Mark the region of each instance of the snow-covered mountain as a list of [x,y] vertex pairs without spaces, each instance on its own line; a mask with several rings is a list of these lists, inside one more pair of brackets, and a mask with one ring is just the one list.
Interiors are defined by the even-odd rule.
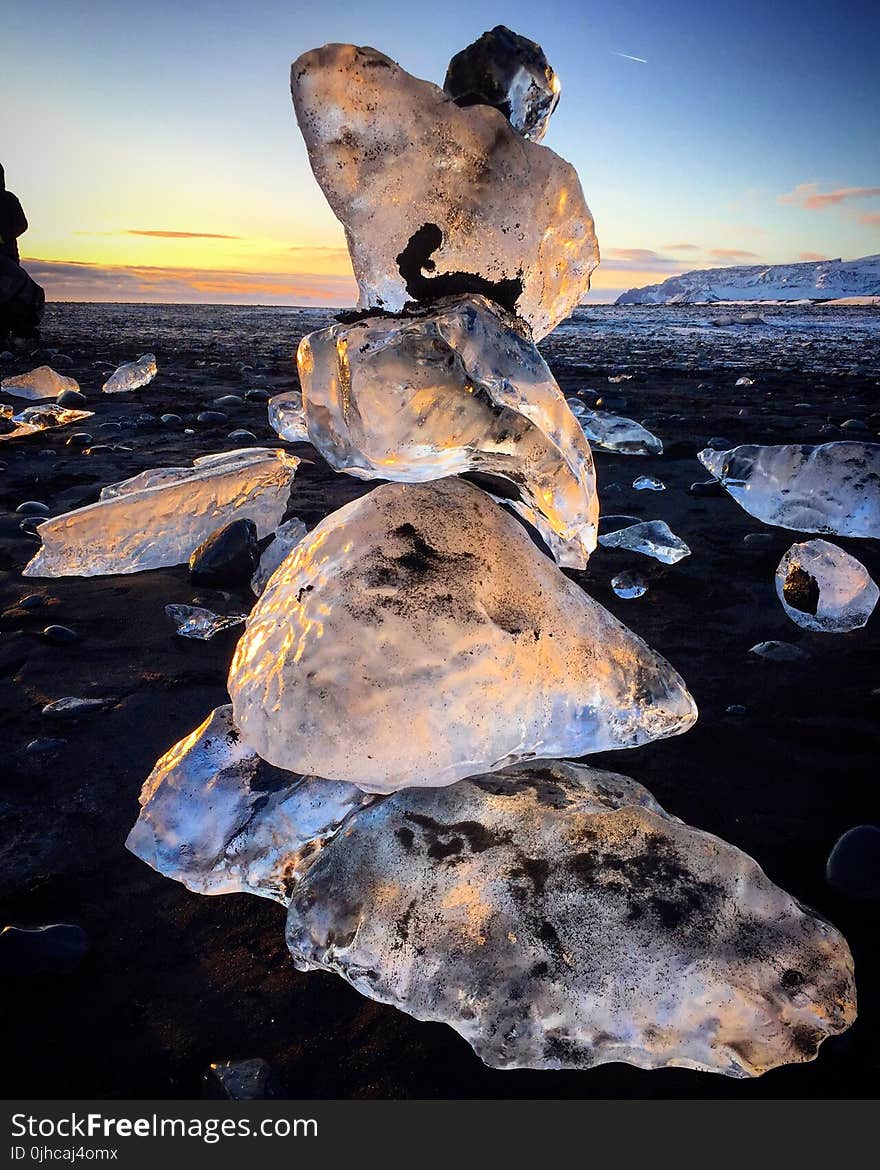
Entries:
[[846,297],[880,296],[880,254],[849,261],[838,259],[779,265],[736,266],[692,271],[678,276],[671,277],[659,284],[629,290],[618,297],[616,304],[681,304],[726,301],[762,301],[829,300]]

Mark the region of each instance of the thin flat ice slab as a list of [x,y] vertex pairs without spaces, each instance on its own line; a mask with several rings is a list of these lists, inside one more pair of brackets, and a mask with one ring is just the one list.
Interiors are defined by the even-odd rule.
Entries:
[[628,550],[652,557],[662,563],[673,564],[690,555],[691,551],[687,544],[674,534],[664,520],[656,520],[643,522],[620,528],[598,537],[599,543],[604,547]]
[[711,474],[719,480],[737,503],[751,515],[766,523],[795,530],[855,537],[880,537],[880,444],[843,441],[813,446],[797,444],[772,446],[742,445],[727,451],[702,450],[698,457]]
[[776,591],[787,615],[801,627],[818,632],[839,633],[862,627],[866,624],[876,605],[880,591],[862,563],[833,544],[821,539],[816,539],[793,545],[782,557],[775,576]]
[[634,420],[605,411],[585,411],[576,417],[585,435],[593,445],[603,450],[625,455],[659,455],[663,453],[662,441],[639,423]]
[[220,615],[201,607],[182,604],[170,604],[165,607],[166,614],[173,623],[178,636],[204,641],[209,640],[222,631],[244,624],[247,615],[243,613],[227,615]]
[[717,838],[682,823],[662,810],[644,788],[624,776],[554,761],[471,778],[443,790],[408,789],[357,812],[293,887],[287,923],[287,943],[298,969],[335,971],[364,995],[425,1020],[446,1022],[463,1036],[487,1065],[498,1068],[583,1069],[618,1060],[642,1068],[683,1067],[743,1078],[760,1075],[775,1066],[812,1060],[822,1040],[849,1027],[856,1015],[852,957],[841,933],[773,884],[751,858]]
[[0,441],[24,437],[50,429],[61,427],[93,417],[94,412],[69,409],[54,404],[30,406],[15,414],[11,407],[0,405],[0,417],[10,429],[0,431]]
[[598,501],[591,450],[552,374],[533,343],[514,328],[514,320],[482,297],[450,298],[431,310],[402,317],[371,317],[352,325],[338,325],[306,336],[299,345],[298,364],[310,440],[333,468],[360,477],[420,483],[470,471],[508,480],[515,506],[545,536],[559,564],[582,569],[596,545]]
[[246,892],[286,902],[294,885],[318,848],[337,831],[348,814],[371,799],[353,786],[278,771],[261,760],[242,738],[233,721],[231,705],[216,708],[202,724],[159,759],[140,791],[141,813],[126,842],[127,848],[157,871],[202,894]]
[[283,451],[261,448],[249,448],[196,459],[191,468],[164,468],[147,471],[104,489],[98,502],[44,521],[37,530],[44,544],[22,573],[26,577],[89,576],[132,573],[186,562],[194,550],[213,532],[233,519],[251,518],[256,525],[259,539],[270,534],[282,520],[299,460]]
[[79,391],[80,387],[75,379],[60,374],[45,364],[25,374],[4,378],[0,384],[2,391],[16,397],[37,401],[54,398],[65,390]]
[[408,301],[423,301],[465,292],[481,293],[512,310],[530,324],[536,341],[552,330],[583,299],[599,257],[593,221],[574,168],[545,147],[524,140],[498,110],[484,104],[461,108],[436,85],[413,77],[388,57],[371,48],[334,43],[305,53],[291,66],[291,91],[313,171],[336,215],[343,223],[360,292],[359,306],[399,312]]
[[274,574],[250,616],[230,669],[229,688],[239,728],[261,757],[282,768],[351,782],[371,792],[388,792],[407,785],[438,786],[531,757],[573,756],[636,745],[686,731],[696,719],[696,705],[675,670],[584,592],[539,551],[521,525],[480,490],[461,480],[447,479],[424,485],[386,484],[325,518],[297,547]]
[[104,393],[117,393],[138,389],[150,383],[157,374],[157,363],[155,355],[148,353],[141,356],[135,361],[120,365],[104,384],[102,389]]

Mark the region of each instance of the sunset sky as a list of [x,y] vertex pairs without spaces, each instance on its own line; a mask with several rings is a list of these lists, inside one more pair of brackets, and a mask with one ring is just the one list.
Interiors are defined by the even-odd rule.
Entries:
[[870,2],[652,0],[531,2],[354,0],[171,2],[6,0],[0,80],[0,161],[32,224],[20,243],[25,265],[53,299],[284,304],[350,304],[357,298],[343,235],[311,174],[289,101],[289,62],[305,49],[331,40],[373,44],[417,75],[441,84],[451,55],[498,22],[541,42],[562,82],[562,99],[544,143],[575,164],[596,222],[603,257],[590,299],[612,301],[621,290],[694,268],[880,253],[880,71],[877,67],[880,5]]

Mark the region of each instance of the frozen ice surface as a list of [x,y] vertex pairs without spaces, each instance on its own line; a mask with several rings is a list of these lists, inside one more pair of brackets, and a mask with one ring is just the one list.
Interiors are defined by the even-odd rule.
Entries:
[[181,604],[170,604],[165,607],[166,614],[175,625],[177,634],[184,637],[200,640],[208,640],[221,631],[241,625],[245,622],[247,614],[219,615],[205,608]]
[[674,564],[690,554],[691,550],[684,542],[671,531],[665,521],[655,520],[631,525],[600,536],[598,541],[603,547],[624,549],[644,554],[667,564]]
[[245,892],[284,901],[317,849],[336,832],[349,813],[371,799],[353,786],[281,772],[262,761],[242,738],[233,721],[230,705],[216,708],[200,726],[161,756],[140,791],[141,813],[125,844],[129,850],[162,874],[182,882],[188,889],[205,894]]
[[136,361],[120,365],[104,384],[102,390],[106,393],[117,393],[138,389],[150,383],[157,374],[157,364],[155,356],[151,352],[140,356]]
[[617,1060],[643,1068],[684,1067],[744,1078],[783,1064],[812,1060],[822,1040],[849,1027],[856,1015],[852,957],[841,933],[773,884],[750,857],[716,837],[684,824],[661,809],[645,789],[627,777],[552,760],[479,776],[439,790],[409,788],[357,812],[292,888],[286,939],[298,969],[335,971],[368,998],[396,1006],[420,1020],[445,1021],[463,1036],[487,1065],[499,1068],[586,1068]]
[[61,375],[45,364],[25,374],[4,378],[0,384],[2,391],[16,397],[34,400],[40,400],[54,398],[65,390],[79,391],[80,387],[75,379]]
[[636,421],[604,411],[587,411],[577,416],[577,420],[590,442],[601,449],[627,455],[658,455],[663,453],[662,441]]
[[841,441],[814,446],[795,444],[772,446],[742,445],[727,451],[702,450],[698,458],[745,511],[766,523],[799,531],[833,534],[856,537],[880,537],[880,445],[854,441]]
[[624,572],[615,576],[610,583],[615,594],[624,599],[635,599],[641,597],[647,592],[648,586],[644,578],[640,574],[633,572]]
[[238,727],[260,756],[279,767],[355,783],[366,791],[388,792],[407,785],[438,786],[534,756],[571,756],[637,745],[688,730],[696,718],[696,707],[683,682],[671,666],[557,569],[536,547],[523,527],[479,489],[457,478],[426,484],[386,484],[328,516],[300,543],[274,574],[250,615],[230,668],[229,687]]
[[12,439],[67,425],[93,416],[94,412],[69,409],[54,404],[30,406],[17,413],[13,413],[12,408],[0,405],[0,417],[15,424],[12,430],[0,433],[0,440]]
[[304,521],[294,517],[280,526],[276,531],[273,539],[263,552],[251,582],[252,591],[258,596],[262,593],[268,580],[289,553],[303,538],[308,531]]
[[359,307],[400,311],[406,303],[466,292],[481,293],[513,310],[529,324],[537,341],[552,330],[585,295],[599,254],[593,222],[574,168],[545,147],[524,140],[497,109],[482,104],[461,108],[437,86],[414,77],[376,49],[333,43],[303,54],[291,67],[291,87],[296,113],[314,172],[335,214],[343,222],[360,294]]
[[787,615],[799,626],[813,631],[833,633],[844,632],[865,626],[875,607],[880,592],[864,566],[855,558],[826,540],[815,539],[792,545],[781,559],[775,578],[776,590]]
[[280,437],[290,442],[310,442],[306,423],[302,393],[298,391],[289,391],[272,397],[267,405],[269,424]]
[[361,477],[420,483],[468,471],[504,478],[520,498],[513,505],[545,535],[559,563],[582,569],[596,545],[598,502],[591,451],[552,374],[533,343],[513,328],[513,320],[481,296],[445,300],[427,311],[401,317],[376,317],[310,334],[299,344],[298,363],[310,440],[333,468]]
[[502,112],[515,130],[525,138],[538,143],[544,137],[552,114],[559,100],[561,86],[540,45],[516,33],[502,25],[498,25],[454,56],[449,65],[444,83],[444,90],[459,106],[486,105],[493,106]]
[[632,486],[636,490],[662,491],[666,489],[666,485],[662,481],[655,477],[645,476],[639,476],[634,481]]
[[87,576],[132,573],[186,562],[195,548],[216,530],[233,519],[251,518],[256,524],[259,538],[269,535],[282,520],[299,460],[281,450],[249,448],[196,459],[192,468],[163,468],[144,472],[104,489],[98,502],[44,521],[37,530],[44,544],[22,573],[27,577]]

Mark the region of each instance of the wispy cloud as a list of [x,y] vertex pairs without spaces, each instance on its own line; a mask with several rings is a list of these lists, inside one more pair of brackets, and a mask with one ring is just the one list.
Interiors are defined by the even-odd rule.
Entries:
[[655,250],[636,248],[603,248],[601,268],[607,271],[670,272],[682,271],[681,261],[660,255]]
[[29,258],[22,262],[34,279],[44,286],[49,300],[120,302],[222,303],[227,304],[246,303],[288,305],[349,305],[354,303],[357,293],[353,277],[307,273],[254,273],[186,268],[102,266],[79,262],[57,261]]
[[817,182],[799,184],[790,192],[778,196],[778,202],[797,206],[807,210],[822,210],[854,200],[880,197],[880,187],[843,187],[824,192],[820,191]]
[[717,248],[709,250],[709,255],[718,259],[760,259],[759,255],[751,251],[732,248]]
[[864,225],[871,226],[880,226],[880,213],[870,212],[860,213],[858,218],[858,222]]
[[647,64],[648,62],[646,59],[626,53],[614,50],[609,50],[613,55],[636,62]]
[[236,240],[241,239],[241,236],[216,233],[166,230],[127,229],[126,235],[174,239],[213,239]]
[[701,246],[693,243],[682,242],[663,245],[663,249],[667,251],[699,251]]
[[827,256],[819,253],[806,251],[808,252],[802,252],[798,254],[798,260],[804,262],[816,262],[826,260]]

